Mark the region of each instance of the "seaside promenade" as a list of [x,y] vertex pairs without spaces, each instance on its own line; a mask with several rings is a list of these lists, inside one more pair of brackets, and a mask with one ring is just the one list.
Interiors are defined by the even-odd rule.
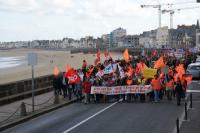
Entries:
[[[199,110],[200,112],[200,93],[193,92],[193,105],[192,109],[188,108],[188,119],[184,121],[184,102],[183,100],[181,106],[177,107],[175,98],[171,103],[165,99],[159,103],[150,103],[148,100],[144,103],[137,102],[127,103],[120,102],[108,103],[99,103],[90,104],[86,105],[82,103],[74,103],[70,105],[64,107],[30,120],[3,131],[3,133],[33,133],[38,132],[59,133],[66,132],[75,133],[79,132],[84,133],[95,133],[93,132],[101,133],[105,132],[114,133],[127,133],[131,132],[144,133],[161,133],[176,133],[176,122],[177,116],[180,120],[180,133],[197,133],[200,129],[199,123],[200,117]],[[20,105],[22,101],[18,101],[9,105],[1,106],[0,109],[1,111],[8,112],[8,111],[12,112]],[[50,92],[45,94],[35,97],[36,105],[49,99],[54,95]],[[200,89],[200,81],[193,81],[190,87],[190,89],[195,91]],[[43,106],[44,109],[53,104],[53,100],[50,100],[48,104],[46,102],[46,106],[47,107]],[[30,99],[23,100],[23,102],[30,103],[32,98],[28,98]],[[8,122],[11,122],[18,119],[22,119],[19,117],[15,117]],[[62,102],[67,102],[69,101],[62,98],[60,98]],[[31,107],[26,106],[27,110],[31,111]],[[3,116],[1,116],[0,119],[3,120]],[[188,105],[190,104],[188,100]]]

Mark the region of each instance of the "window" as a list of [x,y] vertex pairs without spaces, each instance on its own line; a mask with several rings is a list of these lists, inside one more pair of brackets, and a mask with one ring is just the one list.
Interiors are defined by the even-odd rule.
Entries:
[[200,66],[189,66],[189,69],[192,70],[200,70]]

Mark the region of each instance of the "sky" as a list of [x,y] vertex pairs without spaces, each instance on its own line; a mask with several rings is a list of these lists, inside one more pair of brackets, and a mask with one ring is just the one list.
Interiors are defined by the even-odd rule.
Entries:
[[[40,39],[40,40],[45,39],[53,40],[54,39],[61,39],[65,37],[68,37],[76,39],[87,36],[101,37],[102,34],[108,34],[113,30],[119,27],[125,28],[127,30],[127,34],[133,35],[142,33],[143,31],[147,31],[158,28],[158,9],[149,7],[150,8],[141,8],[140,5],[152,5],[168,3],[175,3],[172,7],[174,9],[189,7],[200,7],[200,3],[196,3],[195,4],[196,0],[0,0],[0,42],[9,41],[28,41]],[[174,29],[178,25],[186,24],[187,25],[196,24],[197,19],[200,19],[200,8],[194,8],[185,10],[175,11],[174,17]],[[162,14],[162,26],[170,26],[169,12],[165,14]],[[161,9],[170,9],[169,5],[163,5]]]

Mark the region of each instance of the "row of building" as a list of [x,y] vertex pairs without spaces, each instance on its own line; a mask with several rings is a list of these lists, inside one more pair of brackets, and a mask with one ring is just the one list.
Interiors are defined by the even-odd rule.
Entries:
[[152,48],[190,48],[195,46],[196,44],[196,37],[197,31],[200,31],[199,22],[198,20],[196,25],[188,25],[190,26],[183,25],[179,25],[178,24],[177,29],[168,29],[168,27],[162,27],[154,30],[148,31],[146,31],[139,35],[127,35],[127,33],[126,29],[120,28],[118,28],[114,30],[108,34],[105,34],[98,38],[95,38],[91,36],[87,36],[84,38],[79,39],[81,40],[77,40],[70,38],[64,38],[61,40],[37,40],[29,41],[7,42],[0,42],[0,48],[22,48],[20,47],[29,48],[45,48],[49,49],[74,48],[96,48],[100,49],[118,47],[132,47],[139,48],[137,47]]

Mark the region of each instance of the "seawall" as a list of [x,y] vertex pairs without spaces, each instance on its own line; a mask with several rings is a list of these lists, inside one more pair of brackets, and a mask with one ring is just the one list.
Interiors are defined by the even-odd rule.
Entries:
[[[32,79],[26,79],[28,80],[24,80],[13,82],[8,83],[4,84],[0,84],[0,105],[6,104],[17,101],[18,100],[24,99],[31,96],[32,94]],[[53,90],[52,83],[53,79],[53,75],[45,75],[47,76],[43,76],[35,78],[34,81],[35,84],[34,91],[36,95],[48,92]]]

